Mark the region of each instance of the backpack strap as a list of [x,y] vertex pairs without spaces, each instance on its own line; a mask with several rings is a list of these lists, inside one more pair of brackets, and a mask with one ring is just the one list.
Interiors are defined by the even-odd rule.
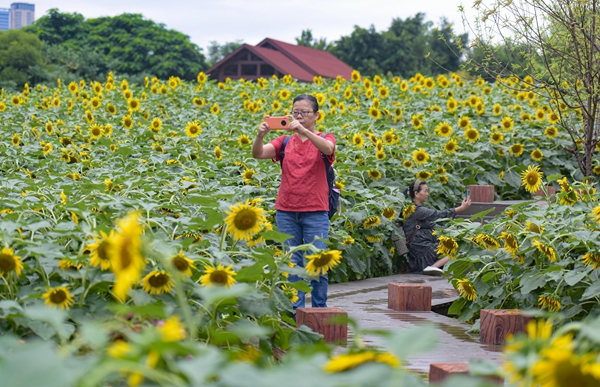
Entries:
[[[324,160],[325,164],[326,172],[328,171],[331,165],[330,164],[327,156],[322,152],[321,153],[322,159]],[[321,136],[323,138],[325,138],[326,134],[324,133],[322,133]]]
[[283,160],[285,156],[285,149],[288,142],[292,136],[293,135],[289,135],[284,138],[281,150],[280,151],[280,164],[283,169]]

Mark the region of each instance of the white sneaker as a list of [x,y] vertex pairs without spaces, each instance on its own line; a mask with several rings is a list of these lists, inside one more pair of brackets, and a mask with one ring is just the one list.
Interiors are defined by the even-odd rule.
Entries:
[[432,266],[428,266],[423,270],[423,274],[425,275],[436,276],[443,276],[444,272],[439,268]]

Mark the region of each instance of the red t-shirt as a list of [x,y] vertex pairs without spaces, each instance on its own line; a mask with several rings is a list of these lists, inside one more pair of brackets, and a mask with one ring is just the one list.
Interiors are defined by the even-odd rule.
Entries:
[[[282,167],[281,182],[275,206],[277,210],[295,212],[329,211],[328,197],[329,193],[325,165],[320,152],[309,139],[303,141],[295,134],[286,142],[285,155]],[[276,156],[272,161],[279,162],[281,150],[286,134],[269,142],[275,147]],[[331,134],[326,134],[325,139],[335,144],[335,137]],[[335,152],[327,157],[330,163],[335,161]]]

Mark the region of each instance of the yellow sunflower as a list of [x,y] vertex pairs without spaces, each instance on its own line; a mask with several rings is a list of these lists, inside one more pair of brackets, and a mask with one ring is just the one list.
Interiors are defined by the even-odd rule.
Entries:
[[412,215],[416,210],[416,207],[412,204],[405,207],[404,208],[402,212],[402,216],[405,220],[406,219]]
[[428,180],[432,175],[433,174],[427,171],[423,170],[418,172],[417,171],[416,177],[421,180]]
[[381,151],[377,151],[375,155],[375,156],[377,160],[382,160],[386,158],[386,156],[385,152]]
[[363,228],[367,229],[376,228],[380,226],[381,222],[380,217],[378,216],[371,216],[373,217],[368,217],[363,223]]
[[61,287],[52,288],[42,295],[45,300],[45,304],[53,308],[68,309],[73,305],[74,300],[69,291],[68,287],[64,286],[59,286]]
[[558,312],[561,308],[561,304],[559,299],[557,295],[543,294],[538,297],[538,304],[542,309],[546,309],[546,308],[551,312]]
[[422,115],[418,114],[417,115],[413,115],[411,118],[411,123],[415,129],[420,129],[423,125]]
[[202,130],[198,122],[199,121],[192,121],[187,124],[186,129],[186,135],[191,138],[195,138],[196,137],[203,132],[202,131]]
[[422,165],[426,163],[429,159],[429,156],[425,150],[421,148],[412,152],[412,158],[417,165]]
[[377,120],[377,119],[381,118],[381,111],[378,109],[372,106],[369,110],[368,114],[373,118]]
[[167,293],[171,291],[175,283],[174,282],[171,275],[163,270],[152,270],[149,274],[145,276],[142,282],[143,286],[142,285],[143,290],[147,292],[152,295],[157,294]]
[[502,110],[502,108],[500,104],[499,103],[495,103],[492,109],[493,115],[497,116],[501,114]]
[[341,262],[342,255],[341,251],[337,250],[330,250],[328,251],[323,251],[319,253],[311,255],[306,255],[305,258],[308,261],[306,265],[306,269],[309,274],[313,276],[319,275],[321,274],[325,275],[328,271],[332,269],[336,266]]
[[109,240],[109,244],[107,250],[107,254],[110,260],[110,267],[115,275],[116,279],[112,292],[119,300],[124,301],[131,287],[140,280],[142,270],[145,264],[141,252],[141,241],[142,227],[139,222],[139,216],[137,212],[132,212],[125,217],[117,221],[116,225],[119,231]]
[[450,139],[444,146],[444,150],[446,154],[451,154],[455,153],[458,149],[458,144],[456,140],[454,139]]
[[600,224],[600,205],[593,209],[591,215],[592,213],[592,219]]
[[504,240],[504,250],[512,254],[515,254],[519,249],[518,241],[517,240],[514,235],[511,234],[506,232],[502,232],[499,237],[499,238]]
[[211,106],[210,111],[211,113],[217,115],[215,114],[219,114],[220,110],[219,105],[216,103],[215,103]]
[[600,254],[596,253],[591,253],[591,252],[583,255],[581,259],[583,259],[582,260],[586,266],[591,266],[593,265],[594,270],[600,267]]
[[14,134],[12,137],[12,144],[16,147],[17,147],[21,145],[21,138],[18,134]]
[[244,135],[240,135],[237,141],[240,147],[251,144],[251,140],[248,136]]
[[434,130],[435,133],[443,137],[448,137],[452,134],[453,130],[451,125],[446,121],[439,123]]
[[519,143],[517,143],[512,145],[511,144],[510,150],[509,148],[510,153],[517,157],[519,157],[524,152],[524,148],[523,144]]
[[185,256],[185,255],[181,249],[178,254],[170,258],[170,263],[173,268],[178,272],[188,277],[192,276],[192,269],[194,266],[194,261]]
[[108,253],[108,251],[110,240],[114,239],[114,230],[111,230],[108,236],[102,231],[100,231],[100,236],[94,237],[94,243],[88,244],[86,248],[90,250],[90,265],[94,267],[100,266],[101,270],[108,270],[110,267],[110,259]]
[[378,180],[382,177],[382,173],[378,170],[370,170],[367,172],[369,177],[373,180]]
[[474,241],[482,248],[487,249],[492,251],[498,249],[500,246],[499,242],[493,237],[491,235],[482,233],[478,234]]
[[150,130],[157,133],[160,132],[160,131],[162,127],[162,120],[161,120],[158,118],[154,118],[151,123],[150,126]]
[[504,131],[509,131],[513,129],[514,127],[514,123],[513,119],[509,116],[505,116],[501,121],[500,125],[502,129],[506,130]]
[[237,273],[232,270],[232,265],[225,267],[221,263],[215,268],[211,266],[204,265],[205,274],[201,276],[200,281],[202,286],[222,286],[231,287],[237,281],[233,278]]
[[173,315],[166,320],[165,320],[163,324],[159,326],[159,331],[161,335],[162,340],[166,342],[173,342],[180,341],[186,338],[186,331],[184,326],[181,321],[180,317],[177,315]]
[[141,103],[140,105],[140,100],[135,98],[132,98],[128,100],[128,106],[131,111],[135,111],[139,110]]
[[0,278],[6,274],[10,274],[11,272],[15,272],[17,276],[19,276],[23,267],[23,265],[21,261],[21,257],[14,254],[13,248],[3,247],[2,251],[0,254]]
[[532,151],[530,155],[533,160],[539,162],[542,160],[543,156],[543,152],[539,149],[536,149]]
[[228,216],[224,219],[227,226],[227,232],[231,234],[235,240],[251,240],[255,234],[259,233],[266,219],[262,208],[250,204],[248,200],[244,203],[239,202],[236,204],[231,206],[229,211],[225,211]]
[[554,249],[550,246],[544,244],[538,240],[535,240],[532,244],[550,260],[550,262],[555,262],[556,260],[556,253]]
[[360,148],[362,148],[363,147],[365,142],[364,137],[360,134],[356,133],[355,135],[354,133],[352,140],[353,144]]
[[104,130],[100,125],[94,124],[89,130],[90,138],[93,140],[99,140],[102,136],[104,132]]
[[439,242],[437,249],[437,254],[445,256],[451,257],[455,256],[458,250],[458,244],[456,240],[451,237],[441,236],[438,238]]
[[466,116],[461,116],[458,121],[458,126],[463,129],[466,129],[470,127],[471,125],[470,118]]
[[558,129],[554,126],[549,126],[545,129],[544,133],[550,140],[558,135]]
[[447,100],[446,105],[448,112],[453,112],[457,109],[458,105],[458,102],[453,98],[451,97]]
[[456,287],[461,297],[466,299],[469,301],[473,301],[478,298],[477,297],[476,291],[472,283],[467,279],[457,279],[456,283]]
[[477,129],[470,127],[464,131],[464,137],[470,142],[476,142],[479,138],[479,132]]
[[383,210],[382,215],[383,216],[389,220],[392,221],[393,219],[396,215],[396,210],[393,209],[389,207],[387,207]]
[[521,176],[522,180],[522,184],[528,192],[533,193],[540,189],[542,185],[543,174],[540,170],[538,166],[528,166],[527,170],[523,171]]
[[380,353],[373,351],[367,351],[353,354],[344,354],[338,355],[330,359],[328,363],[323,368],[326,372],[333,373],[341,372],[353,369],[363,364],[371,362],[382,363],[394,368],[398,368],[400,365],[399,359],[390,353]]
[[133,127],[134,123],[133,118],[132,120],[131,116],[127,115],[122,118],[122,123],[123,127],[127,129],[131,129]]

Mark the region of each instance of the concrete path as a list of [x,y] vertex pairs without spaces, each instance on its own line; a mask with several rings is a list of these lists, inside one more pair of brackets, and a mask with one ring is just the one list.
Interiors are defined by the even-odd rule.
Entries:
[[[479,334],[471,335],[466,333],[470,325],[434,312],[399,312],[388,308],[388,283],[414,283],[425,284],[432,287],[432,309],[446,305],[458,298],[458,294],[446,278],[428,276],[413,274],[400,274],[396,275],[338,284],[330,284],[328,306],[335,307],[345,310],[351,318],[355,320],[361,328],[386,330],[401,329],[429,322],[434,324],[438,329],[439,343],[437,349],[407,359],[409,369],[422,373],[429,373],[429,363],[450,362],[467,362],[471,359],[490,359],[500,363],[501,346],[488,345],[479,343]],[[367,345],[384,346],[379,337],[373,336],[366,336],[362,339]],[[349,341],[352,341],[352,332],[349,330]]]

